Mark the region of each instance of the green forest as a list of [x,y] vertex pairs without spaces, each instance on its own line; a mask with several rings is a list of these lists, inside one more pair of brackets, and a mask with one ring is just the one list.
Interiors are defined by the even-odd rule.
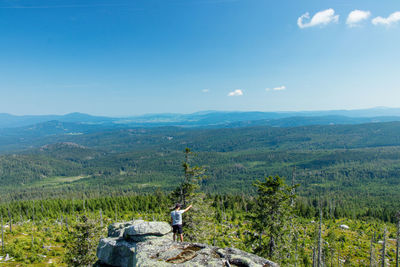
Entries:
[[[400,209],[400,154],[399,123],[377,123],[373,124],[334,126],[309,126],[289,128],[257,127],[228,128],[224,129],[167,127],[122,129],[75,135],[66,134],[35,137],[30,148],[17,149],[0,155],[0,207],[4,228],[4,250],[0,255],[12,257],[6,266],[21,264],[52,265],[67,265],[68,244],[72,242],[75,229],[85,215],[105,234],[107,225],[113,222],[142,218],[149,220],[169,220],[168,213],[176,200],[176,189],[186,177],[182,162],[203,169],[202,178],[194,181],[193,194],[202,198],[193,198],[192,202],[201,206],[208,205],[212,211],[211,224],[217,226],[197,241],[224,247],[232,246],[273,259],[283,265],[314,266],[318,260],[329,266],[364,266],[374,262],[375,266],[385,259],[387,266],[394,266],[397,233],[398,213]],[[269,227],[258,223],[257,215],[267,207],[260,208],[260,194],[257,182],[268,177],[281,177],[286,186],[297,185],[289,216],[291,224],[277,230],[290,239],[282,240],[279,254],[266,254]],[[184,150],[187,146],[192,150],[190,158],[186,158]],[[383,241],[385,245],[385,258],[381,252]],[[315,256],[321,246],[321,258]],[[296,246],[286,246],[288,241]]]

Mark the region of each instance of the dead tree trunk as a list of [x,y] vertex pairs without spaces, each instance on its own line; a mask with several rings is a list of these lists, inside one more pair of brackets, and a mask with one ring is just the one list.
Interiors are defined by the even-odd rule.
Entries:
[[[294,189],[295,184],[295,180],[296,176],[295,178],[296,172],[296,166],[293,167],[292,176],[292,188],[291,193],[293,197],[295,194],[295,187]],[[291,201],[291,205],[293,208],[295,204],[294,200],[294,196]]]
[[32,213],[32,221],[34,224],[35,218],[35,203],[33,200]]
[[34,231],[35,215],[35,203],[33,200],[32,213],[32,221],[31,236],[31,242],[32,240],[31,248],[33,248],[34,244]]
[[322,209],[320,206],[320,219],[319,223],[318,240],[318,250],[317,267],[322,267]]
[[298,255],[298,237],[296,232],[294,239],[295,237],[295,260],[294,267],[297,267]]
[[103,226],[103,219],[102,214],[102,210],[101,208],[99,212],[100,214],[100,225],[102,229]]
[[313,247],[312,263],[312,266],[315,267],[316,265],[316,258],[315,260],[316,256],[315,258],[316,254],[315,247]]
[[214,224],[214,231],[213,242],[213,246],[216,246],[216,224]]
[[12,234],[12,218],[11,213],[8,207],[8,213],[9,223],[10,231]]
[[74,198],[72,198],[72,205],[71,203],[72,209],[72,218],[76,217],[75,216],[75,209]]
[[4,228],[3,219],[3,215],[1,215],[1,237],[2,251],[3,255],[5,250],[4,247],[5,247],[4,242]]
[[386,246],[386,234],[387,230],[385,227],[383,235],[382,255],[382,259],[381,266],[384,267],[385,267],[385,262]]
[[373,267],[374,265],[374,259],[373,250],[374,236],[371,237],[370,253],[370,267]]

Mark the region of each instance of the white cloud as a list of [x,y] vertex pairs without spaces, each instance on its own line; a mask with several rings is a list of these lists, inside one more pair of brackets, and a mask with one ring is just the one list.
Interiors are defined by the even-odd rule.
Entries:
[[[339,15],[335,15],[335,10],[331,8],[318,12],[310,19],[310,15],[308,12],[299,17],[297,21],[297,25],[301,28],[305,28],[312,27],[320,25],[320,26],[324,26],[331,23],[337,23],[339,19]],[[304,22],[304,20],[308,20],[310,22]]]
[[241,89],[237,89],[233,91],[228,94],[228,96],[239,96],[243,95],[243,91]]
[[203,93],[207,93],[211,90],[207,89],[203,89],[202,91]]
[[279,86],[281,87],[276,87],[272,89],[275,91],[279,91],[286,90],[286,86]]
[[280,87],[271,88],[273,89],[268,88],[264,89],[267,91],[271,91],[271,90],[275,91],[279,91],[286,90],[286,86],[278,86]]
[[354,10],[351,12],[350,12],[347,18],[346,24],[350,27],[354,27],[359,25],[359,23],[369,18],[371,14],[371,12],[370,11]]
[[400,11],[398,11],[391,14],[386,18],[384,18],[379,16],[375,18],[372,20],[372,24],[377,25],[381,25],[390,26],[400,21]]

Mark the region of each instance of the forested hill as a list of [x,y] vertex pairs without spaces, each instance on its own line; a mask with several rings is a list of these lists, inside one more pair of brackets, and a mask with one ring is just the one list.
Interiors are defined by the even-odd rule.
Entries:
[[33,127],[20,129],[14,132],[0,131],[0,151],[7,152],[40,147],[47,144],[62,142],[72,142],[95,149],[118,152],[124,151],[153,149],[154,150],[183,150],[186,146],[198,151],[216,151],[220,152],[245,150],[250,149],[294,150],[327,149],[344,149],[389,146],[400,146],[400,122],[374,123],[351,125],[324,125],[293,127],[274,127],[264,126],[229,128],[220,128],[214,129],[202,128],[164,127],[136,128],[109,128],[96,125],[89,126],[80,124],[56,122],[53,121]]
[[268,175],[279,175],[291,179],[294,167],[296,180],[300,185],[298,193],[310,200],[320,194],[357,206],[358,212],[376,205],[375,210],[387,214],[388,209],[400,208],[400,178],[400,122],[378,123],[351,125],[308,126],[283,128],[262,126],[254,127],[224,128],[219,129],[170,127],[102,129],[95,125],[90,131],[75,132],[75,126],[67,123],[51,122],[45,126],[56,127],[51,135],[26,135],[21,131],[22,140],[9,143],[25,150],[18,152],[7,152],[0,156],[0,201],[9,198],[31,198],[68,196],[83,192],[107,194],[114,192],[153,192],[157,189],[167,191],[174,189],[182,177],[183,150],[188,146],[196,153],[192,163],[206,167],[209,178],[202,183],[202,190],[209,193],[223,193],[252,194],[254,189],[252,185],[254,181]]

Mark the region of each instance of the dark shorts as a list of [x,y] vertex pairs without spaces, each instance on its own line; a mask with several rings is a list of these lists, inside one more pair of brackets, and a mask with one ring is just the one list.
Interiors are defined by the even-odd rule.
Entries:
[[171,226],[173,227],[173,233],[177,233],[181,234],[183,233],[182,226],[183,225],[175,225]]

